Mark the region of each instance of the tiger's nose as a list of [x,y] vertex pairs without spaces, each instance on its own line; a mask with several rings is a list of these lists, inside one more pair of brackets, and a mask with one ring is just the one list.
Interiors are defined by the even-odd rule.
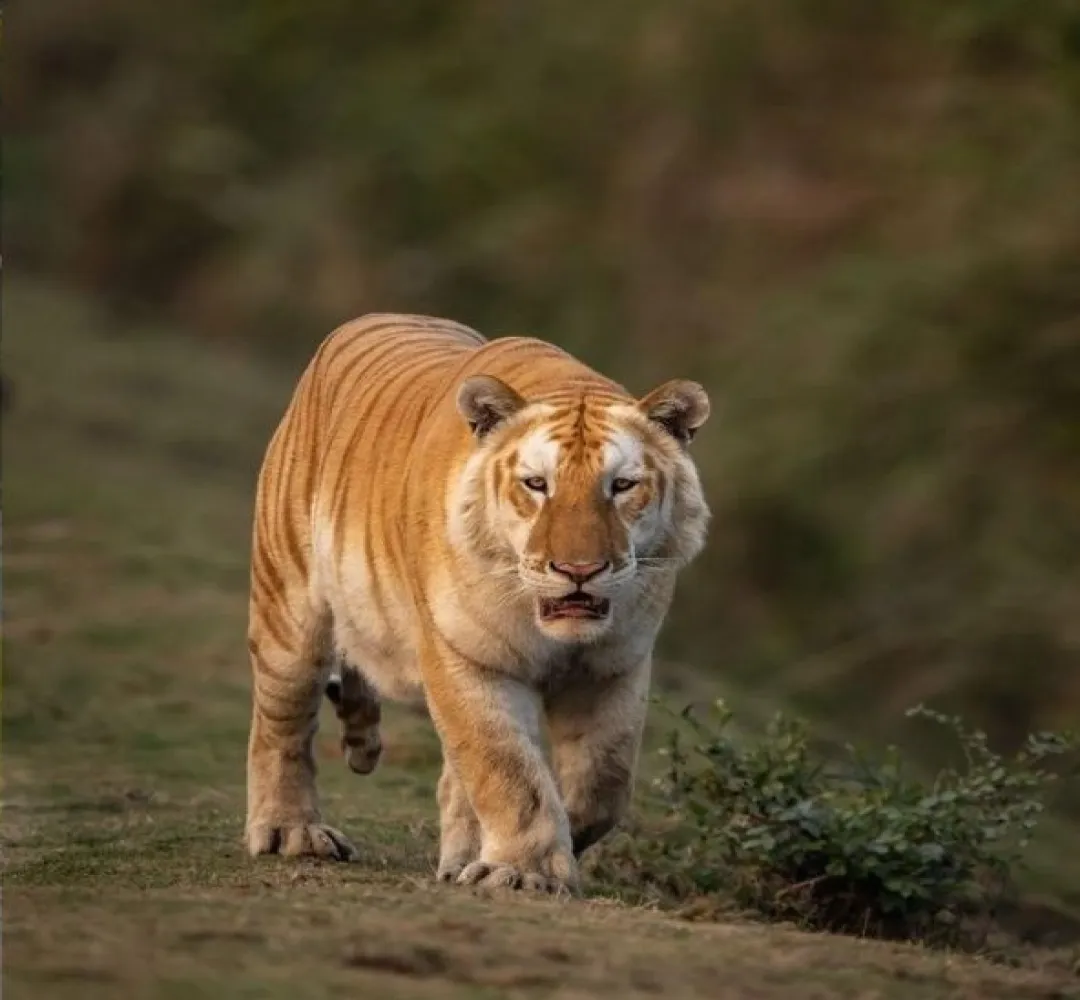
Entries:
[[609,562],[603,561],[580,563],[557,562],[551,561],[549,565],[550,569],[557,573],[566,576],[579,586],[601,573],[609,566]]

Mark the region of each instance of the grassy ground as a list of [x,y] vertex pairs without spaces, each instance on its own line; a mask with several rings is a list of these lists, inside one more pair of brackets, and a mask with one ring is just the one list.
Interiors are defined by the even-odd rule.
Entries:
[[1042,998],[1080,996],[1077,981],[1060,955],[1031,952],[1016,968],[907,948],[742,924],[704,925],[618,904],[595,885],[589,901],[569,904],[436,887],[431,880],[435,840],[433,790],[439,750],[427,722],[399,710],[387,713],[385,760],[373,777],[357,779],[341,763],[329,713],[320,750],[326,817],[349,833],[363,854],[358,865],[338,866],[247,860],[240,847],[248,690],[243,644],[249,503],[260,450],[285,399],[288,383],[246,360],[213,355],[189,342],[109,330],[83,305],[48,288],[8,279],[4,370],[16,383],[15,409],[4,420],[5,635],[4,738],[5,983],[11,997],[323,997],[345,991],[356,997],[473,997]]

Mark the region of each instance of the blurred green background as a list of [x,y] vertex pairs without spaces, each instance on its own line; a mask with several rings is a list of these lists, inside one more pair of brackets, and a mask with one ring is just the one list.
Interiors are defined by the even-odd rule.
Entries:
[[[961,711],[1007,749],[1030,729],[1080,721],[1080,1],[1068,0],[681,0],[669,3],[332,0],[193,0],[164,10],[140,0],[33,0],[5,19],[4,261],[9,276],[89,301],[102,328],[201,342],[189,378],[218,361],[281,372],[280,391],[245,448],[217,456],[252,484],[266,433],[314,345],[336,324],[369,310],[426,311],[458,318],[491,336],[525,332],[558,342],[639,392],[675,374],[700,378],[714,398],[714,418],[695,444],[715,514],[709,549],[685,580],[663,643],[665,660],[722,677],[735,693],[812,712],[836,732],[880,740],[903,734],[902,709],[918,701]],[[207,475],[207,455],[173,474]],[[15,407],[34,405],[15,372]],[[234,556],[246,559],[247,533],[236,532]],[[100,350],[125,351],[128,339],[113,337]],[[15,318],[7,337],[30,336]]]

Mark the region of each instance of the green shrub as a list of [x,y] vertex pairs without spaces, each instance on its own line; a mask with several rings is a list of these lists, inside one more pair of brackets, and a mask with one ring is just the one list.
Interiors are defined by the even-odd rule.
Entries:
[[984,733],[966,729],[959,720],[919,706],[908,713],[951,729],[967,761],[961,769],[943,771],[931,785],[910,772],[893,747],[883,761],[871,765],[850,746],[840,763],[828,761],[813,748],[806,723],[777,714],[761,741],[748,741],[732,733],[732,712],[717,702],[717,720],[710,725],[682,712],[683,725],[671,732],[666,748],[667,774],[656,782],[667,807],[665,820],[651,832],[615,838],[594,863],[599,874],[663,902],[703,901],[817,929],[937,943],[958,944],[972,927],[972,918],[988,918],[1011,882],[1011,874],[1042,810],[1041,791],[1057,775],[1043,766],[1047,759],[1076,748],[1072,735],[1035,733],[1011,760],[991,751]]

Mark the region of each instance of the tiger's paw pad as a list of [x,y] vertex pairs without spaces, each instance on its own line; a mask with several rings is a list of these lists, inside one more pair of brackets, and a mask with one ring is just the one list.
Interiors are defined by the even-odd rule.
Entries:
[[356,849],[344,834],[332,827],[319,823],[277,824],[258,823],[249,827],[246,836],[248,851],[253,856],[276,854],[288,857],[315,857],[327,860],[349,862],[357,857]]

